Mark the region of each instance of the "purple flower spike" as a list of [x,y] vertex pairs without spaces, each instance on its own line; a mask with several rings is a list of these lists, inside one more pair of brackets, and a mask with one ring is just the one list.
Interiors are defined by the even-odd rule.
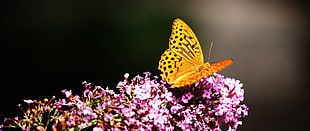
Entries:
[[[24,100],[28,105],[27,111],[21,108],[25,115],[24,117],[17,117],[14,119],[6,119],[6,121],[12,121],[17,124],[14,126],[10,125],[8,126],[0,125],[0,128],[3,127],[9,128],[18,127],[24,130],[29,130],[34,128],[39,129],[45,129],[50,126],[54,130],[79,130],[87,128],[98,131],[109,130],[166,130],[170,131],[175,130],[200,130],[217,131],[224,130],[235,131],[242,123],[239,119],[248,115],[248,107],[241,103],[244,99],[244,95],[243,84],[238,80],[231,78],[226,78],[218,73],[212,76],[204,77],[196,83],[177,88],[172,88],[166,87],[166,82],[162,80],[156,80],[159,78],[154,76],[155,79],[151,79],[151,72],[145,72],[144,77],[136,76],[130,80],[128,72],[124,75],[125,80],[121,81],[116,88],[120,91],[116,93],[108,88],[105,89],[99,86],[94,87],[86,81],[82,83],[85,88],[84,92],[79,95],[72,94],[72,90],[63,90],[62,92],[66,97],[58,100],[50,101],[46,100],[42,102],[34,100]],[[37,120],[44,120],[48,119],[46,123]],[[47,116],[44,119],[40,117]],[[41,115],[33,115],[35,114],[43,114]],[[221,128],[228,127],[225,129]]]

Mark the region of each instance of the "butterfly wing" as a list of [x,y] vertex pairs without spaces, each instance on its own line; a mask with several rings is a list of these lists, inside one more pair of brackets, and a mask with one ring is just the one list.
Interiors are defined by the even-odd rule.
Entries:
[[195,65],[203,64],[204,60],[202,51],[200,45],[200,44],[196,36],[192,30],[185,22],[180,19],[177,19],[173,22],[171,35],[169,41],[169,49],[176,54],[184,59],[184,60],[189,62]]
[[167,83],[172,84],[178,83],[184,76],[187,76],[195,72],[191,66],[190,68],[191,64],[188,62],[183,60],[185,59],[181,57],[169,49],[168,49],[162,54],[160,62],[159,63],[158,69],[162,71],[161,77],[162,75],[162,77]]
[[220,61],[213,64],[205,70],[202,71],[202,75],[205,76],[207,76],[212,75],[212,74],[217,72],[221,70],[230,65],[233,61],[233,59],[228,59],[226,60]]
[[158,69],[162,71],[161,77],[162,75],[163,80],[165,80],[170,84],[174,84],[178,85],[179,81],[183,80],[182,79],[192,75],[197,72],[195,66],[203,64],[204,61],[202,51],[199,42],[197,38],[191,29],[185,22],[180,19],[177,19],[173,22],[171,35],[169,41],[169,49],[166,50],[161,57],[161,60],[160,60]]

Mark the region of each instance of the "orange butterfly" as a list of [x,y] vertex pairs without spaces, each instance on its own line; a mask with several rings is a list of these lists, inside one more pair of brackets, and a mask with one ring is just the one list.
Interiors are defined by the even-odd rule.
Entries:
[[161,75],[163,80],[165,80],[168,84],[172,84],[170,88],[180,87],[194,83],[201,79],[202,77],[211,75],[216,72],[226,67],[232,63],[234,59],[229,59],[218,62],[211,65],[209,62],[204,63],[203,54],[198,40],[194,33],[191,29],[185,22],[180,19],[176,19],[173,23],[171,35],[169,41],[169,48],[162,54],[161,59],[159,63],[158,69],[163,73]]

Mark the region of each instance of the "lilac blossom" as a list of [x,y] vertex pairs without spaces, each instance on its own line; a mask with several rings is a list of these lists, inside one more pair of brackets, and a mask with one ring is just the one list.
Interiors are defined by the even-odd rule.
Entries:
[[[124,75],[125,79],[117,84],[118,94],[108,88],[105,89],[99,86],[94,86],[90,83],[84,82],[82,83],[85,89],[82,95],[75,95],[72,90],[63,90],[64,98],[56,100],[54,98],[50,100],[44,100],[42,103],[35,100],[25,100],[28,106],[27,111],[24,111],[24,117],[17,117],[14,119],[7,118],[6,122],[11,120],[14,124],[0,125],[1,128],[20,128],[23,130],[35,129],[47,130],[47,128],[52,128],[52,130],[78,130],[88,128],[95,131],[108,130],[202,130],[208,130],[213,131],[226,130],[235,131],[242,122],[240,119],[248,115],[248,107],[241,103],[244,99],[244,95],[243,84],[238,80],[232,78],[228,78],[216,73],[211,76],[205,77],[193,84],[178,88],[169,88],[169,86],[164,80],[159,80],[156,76],[152,77],[151,73],[147,72],[142,76],[136,76],[130,80],[128,73]],[[42,116],[48,116],[47,121],[37,121],[43,120]],[[34,114],[43,114],[36,116]]]

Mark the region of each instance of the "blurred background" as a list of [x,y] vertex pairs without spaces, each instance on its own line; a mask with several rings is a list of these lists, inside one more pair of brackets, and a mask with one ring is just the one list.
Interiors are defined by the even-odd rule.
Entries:
[[16,104],[22,104],[24,99],[37,99],[50,98],[54,95],[58,98],[63,98],[61,90],[66,89],[73,90],[73,94],[81,94],[83,89],[82,82],[86,81],[98,86],[107,87],[114,89],[125,73],[129,73],[131,78],[146,71],[150,71],[154,75],[159,76],[160,72],[157,68],[161,54],[168,48],[168,39],[170,35],[172,22],[177,18],[183,19],[195,32],[202,46],[205,57],[207,59],[210,42],[214,42],[211,57],[213,62],[234,57],[234,63],[219,73],[238,79],[244,84],[245,94],[245,104],[250,108],[248,117],[242,119],[243,125],[239,127],[240,131],[304,130],[309,121],[309,114],[306,108],[309,103],[309,62],[308,51],[310,47],[309,32],[309,3],[296,1],[261,1],[257,0],[247,1],[210,1],[196,0],[188,2],[184,0],[179,1],[173,0],[166,1],[162,0],[157,1],[143,0],[139,1],[115,1],[111,2],[99,1],[94,2],[86,1],[79,2],[73,1],[10,1],[2,5],[5,14],[4,18],[6,23],[7,32],[4,36],[7,41],[3,43],[1,62],[2,68],[0,81],[1,85],[0,101],[2,105],[0,109],[0,121],[5,117],[15,117],[19,111]]

